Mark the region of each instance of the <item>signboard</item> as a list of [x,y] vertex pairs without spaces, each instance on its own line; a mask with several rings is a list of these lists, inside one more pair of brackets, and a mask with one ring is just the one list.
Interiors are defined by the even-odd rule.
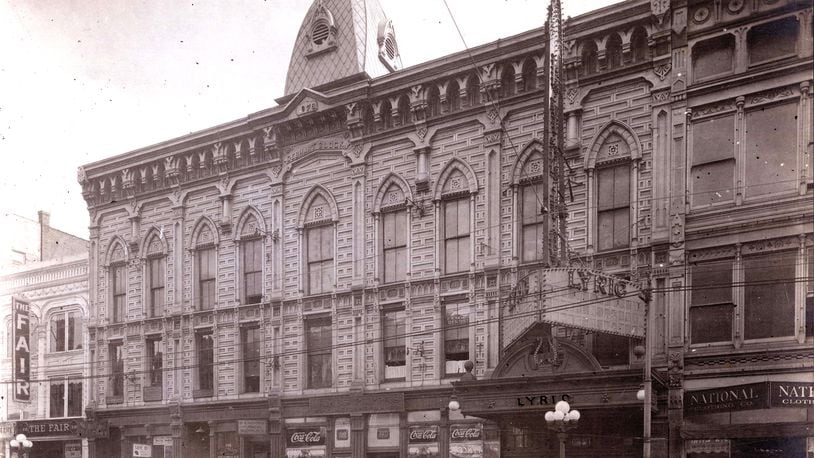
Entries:
[[309,414],[313,416],[338,415],[345,415],[353,413],[365,413],[388,412],[404,410],[404,392],[400,393],[389,393],[351,394],[343,396],[327,396],[313,397],[309,398]]
[[482,458],[484,451],[482,442],[463,442],[459,443],[451,443],[450,445],[449,458]]
[[413,458],[437,458],[440,456],[439,451],[439,446],[436,444],[420,444],[412,445],[412,444],[408,446],[408,457]]
[[14,352],[13,367],[14,375],[13,380],[14,384],[13,397],[14,401],[30,402],[30,303],[16,298],[12,298],[13,318],[13,332]]
[[326,452],[325,447],[317,447],[313,448],[286,448],[286,458],[320,458],[326,456]]
[[29,438],[62,436],[73,437],[79,437],[79,427],[78,420],[33,420],[31,421],[21,421],[17,422],[17,432],[24,434]]
[[238,420],[238,435],[263,435],[267,433],[267,420]]
[[482,424],[451,424],[450,429],[449,458],[482,458],[484,453],[482,438]]
[[519,281],[509,300],[502,329],[507,342],[512,342],[523,334],[530,326],[539,321],[629,337],[644,337],[646,321],[646,304],[638,297],[641,291],[635,283],[591,269],[581,268],[553,268],[532,271]]
[[287,430],[286,442],[288,447],[301,447],[324,446],[326,443],[326,427],[298,427],[295,429],[291,429]]
[[772,381],[693,391],[686,391],[684,395],[685,414],[701,414],[771,408],[806,408],[814,406],[814,383],[802,382],[782,382]]
[[438,425],[431,425],[429,426],[410,426],[408,440],[409,443],[432,443],[438,441]]
[[137,444],[133,443],[133,457],[144,458],[152,458],[152,446],[148,444]]
[[450,426],[450,441],[453,442],[480,441],[482,437],[482,428],[480,424],[454,424]]
[[82,447],[81,443],[77,442],[69,442],[64,444],[64,458],[82,458]]
[[154,436],[153,439],[153,445],[156,446],[172,446],[173,444],[173,440],[171,436]]
[[8,439],[13,438],[15,434],[14,435],[15,427],[14,422],[0,422],[0,440]]

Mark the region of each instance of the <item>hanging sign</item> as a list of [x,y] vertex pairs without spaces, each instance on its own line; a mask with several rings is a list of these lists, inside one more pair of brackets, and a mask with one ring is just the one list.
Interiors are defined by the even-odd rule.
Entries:
[[16,298],[12,298],[13,318],[13,327],[14,357],[13,365],[14,375],[13,379],[14,383],[13,397],[14,401],[30,402],[30,303]]

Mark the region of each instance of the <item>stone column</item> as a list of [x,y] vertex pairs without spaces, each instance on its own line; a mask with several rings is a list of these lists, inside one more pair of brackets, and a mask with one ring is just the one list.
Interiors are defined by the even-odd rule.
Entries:
[[208,421],[209,439],[209,458],[217,458],[217,448],[216,425],[215,421]]
[[351,423],[351,454],[352,458],[366,458],[366,445],[365,422],[365,417],[361,414],[352,414],[350,419]]
[[440,458],[448,458],[449,454],[449,410],[444,406],[441,410],[441,418],[438,433],[439,455]]

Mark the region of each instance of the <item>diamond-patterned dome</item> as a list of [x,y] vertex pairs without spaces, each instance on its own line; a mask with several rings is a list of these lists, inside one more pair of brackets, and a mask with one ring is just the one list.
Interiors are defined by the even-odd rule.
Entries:
[[285,95],[293,94],[304,88],[315,88],[327,83],[363,73],[370,77],[378,77],[401,67],[397,44],[393,53],[395,39],[392,26],[388,21],[378,0],[315,0],[302,22],[292,53],[286,81]]

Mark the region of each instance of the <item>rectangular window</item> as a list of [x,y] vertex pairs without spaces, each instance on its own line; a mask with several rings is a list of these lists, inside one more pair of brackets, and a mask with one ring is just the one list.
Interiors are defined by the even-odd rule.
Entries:
[[243,392],[256,393],[260,391],[260,369],[261,347],[263,340],[259,327],[243,327],[241,330],[242,356],[243,366]]
[[798,103],[785,103],[777,105],[769,106],[745,112],[746,156],[745,173],[745,194],[747,198],[783,192],[796,192],[799,183],[797,167],[797,119]]
[[243,299],[245,304],[256,304],[262,301],[263,292],[262,269],[262,262],[263,252],[262,239],[249,239],[241,242],[243,289]]
[[745,309],[744,314],[744,339],[758,339],[789,336],[794,336],[795,312],[795,270],[796,256],[795,252],[783,252],[743,259]]
[[545,195],[544,183],[536,183],[524,186],[522,190],[522,259],[525,262],[543,259],[543,245],[545,226],[545,215],[543,211]]
[[209,330],[196,332],[197,369],[198,381],[198,389],[203,392],[202,395],[211,395],[214,387],[214,373],[213,369],[214,361],[214,343],[212,331]]
[[123,321],[125,316],[126,292],[126,267],[123,265],[111,266],[112,272],[112,302],[112,321],[115,323],[119,323]]
[[597,215],[598,219],[597,238],[597,248],[601,251],[628,247],[630,242],[630,165],[626,163],[617,166],[602,168],[597,171]]
[[734,59],[735,40],[733,34],[725,34],[725,35],[707,40],[697,43],[692,47],[693,77],[695,81],[714,76],[732,72]]
[[444,273],[454,273],[468,271],[470,266],[470,200],[468,196],[464,198],[444,202]]
[[389,283],[405,280],[408,262],[406,257],[407,249],[407,234],[409,229],[407,226],[407,214],[405,210],[382,213],[382,222],[383,261],[384,269],[384,282]]
[[306,321],[307,369],[307,388],[326,388],[332,386],[332,336],[331,323],[330,319],[314,319]]
[[201,310],[209,310],[213,309],[216,301],[216,282],[217,268],[216,251],[214,247],[199,249],[196,254],[198,266],[198,301]]
[[327,225],[310,228],[307,232],[308,290],[309,294],[317,294],[331,291],[333,287],[333,272],[334,230],[332,225]]
[[750,65],[797,55],[796,46],[799,33],[799,22],[797,18],[792,16],[773,22],[756,25],[749,29],[747,37],[747,48],[749,52],[749,57]]
[[690,181],[692,207],[701,207],[719,203],[733,201],[734,195],[733,189],[735,168],[734,147],[734,114],[696,122],[692,124],[692,164]]
[[[78,381],[71,381],[64,379],[54,379],[50,381],[49,394],[49,418],[70,417],[77,417],[82,416],[83,403],[82,398],[82,383]],[[77,374],[76,378],[80,377]]]
[[156,387],[163,387],[163,345],[161,337],[156,338],[148,338],[146,341],[146,366],[148,373],[149,386]]
[[630,339],[626,337],[598,332],[594,332],[593,337],[592,352],[601,366],[606,367],[624,365],[628,365],[630,361]]
[[165,284],[165,264],[166,262],[164,257],[148,258],[149,291],[148,304],[148,317],[158,317],[163,316]]
[[383,312],[383,341],[385,373],[385,379],[404,379],[406,376],[405,370],[406,364],[406,312],[402,309]]
[[733,267],[732,260],[703,263],[692,266],[691,275],[691,283],[690,334],[692,343],[730,342],[732,338],[734,305],[732,295]]
[[68,351],[82,348],[82,336],[81,321],[79,312],[68,312],[66,313],[59,313],[52,315],[50,323],[50,347],[52,352]]
[[444,316],[444,344],[445,374],[456,374],[464,372],[463,363],[470,359],[469,346],[469,337],[470,307],[468,304],[458,303],[453,303],[445,305]]
[[110,397],[122,397],[124,389],[124,365],[123,344],[119,342],[110,344],[109,349],[110,372],[111,376],[110,381]]

